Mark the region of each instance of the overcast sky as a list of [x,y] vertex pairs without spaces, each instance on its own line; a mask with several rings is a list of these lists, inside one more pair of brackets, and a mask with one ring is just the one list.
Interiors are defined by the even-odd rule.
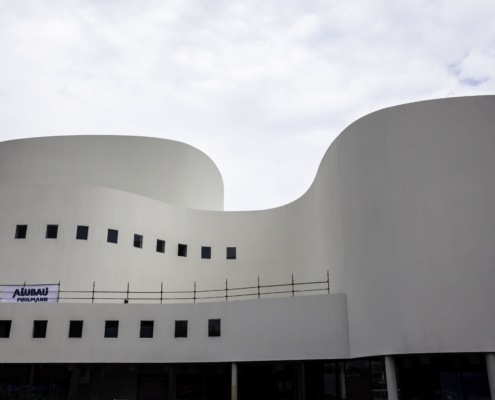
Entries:
[[200,149],[210,156],[219,168],[224,179],[226,210],[264,209],[283,205],[301,196],[311,184],[323,155],[336,136],[353,121],[375,110],[403,103],[436,98],[495,93],[495,0],[438,1],[376,0],[353,1],[271,0],[222,1],[208,0],[63,0],[0,0],[0,140],[39,136],[100,134],[153,136],[182,141]]

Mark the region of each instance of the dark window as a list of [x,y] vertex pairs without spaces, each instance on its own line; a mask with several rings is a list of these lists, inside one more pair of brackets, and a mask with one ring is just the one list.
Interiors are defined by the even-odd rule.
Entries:
[[108,229],[107,242],[112,243],[117,243],[118,237],[118,230]]
[[16,230],[15,238],[18,239],[24,239],[26,238],[27,230],[27,225],[17,225]]
[[69,338],[81,338],[82,336],[83,325],[83,321],[70,321],[69,332]]
[[9,338],[10,336],[11,324],[11,320],[1,320],[0,323],[0,338]]
[[176,338],[181,337],[187,337],[187,335],[188,321],[175,321],[175,336]]
[[202,247],[201,250],[201,258],[204,259],[211,259],[211,247]]
[[140,336],[140,338],[153,338],[154,325],[154,321],[141,321]]
[[227,247],[227,259],[236,259],[236,248],[234,247]]
[[58,225],[47,225],[46,236],[46,238],[52,239],[56,239],[57,237],[58,229]]
[[81,240],[86,240],[88,239],[88,235],[89,227],[87,226],[77,226],[77,228],[76,239]]
[[370,363],[368,359],[364,360],[354,360],[346,362],[346,378],[365,378],[369,379],[371,374],[370,367]]
[[134,247],[138,248],[142,248],[143,244],[143,236],[141,235],[135,234],[134,237]]
[[34,321],[33,330],[33,338],[45,338],[46,336],[47,325],[47,321]]
[[164,253],[165,251],[165,241],[157,239],[156,251],[159,252]]
[[181,244],[179,244],[178,247],[178,256],[185,257],[187,257],[187,245]]
[[118,333],[119,321],[106,321],[105,326],[105,333],[104,337],[107,338],[116,338],[118,337]]
[[220,335],[220,319],[210,319],[208,325],[208,336],[211,337],[219,337]]

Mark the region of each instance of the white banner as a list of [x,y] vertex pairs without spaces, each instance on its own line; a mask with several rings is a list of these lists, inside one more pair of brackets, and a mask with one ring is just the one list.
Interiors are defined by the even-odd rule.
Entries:
[[59,284],[55,285],[24,285],[20,286],[8,285],[4,285],[3,288],[2,303],[58,303]]

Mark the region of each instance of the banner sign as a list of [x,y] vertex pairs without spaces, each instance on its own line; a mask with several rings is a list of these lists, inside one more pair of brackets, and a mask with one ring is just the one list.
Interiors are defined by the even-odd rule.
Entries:
[[58,303],[59,285],[55,285],[23,285],[19,286],[9,285],[4,285],[3,288],[2,303]]

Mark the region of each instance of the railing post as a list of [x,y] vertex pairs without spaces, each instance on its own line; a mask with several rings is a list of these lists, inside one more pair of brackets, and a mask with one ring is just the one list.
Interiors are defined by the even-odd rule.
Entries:
[[[327,277],[326,281],[310,282],[301,281],[298,285],[303,285],[322,284],[327,283],[327,287],[308,290],[302,289],[298,290],[301,292],[310,291],[322,291],[327,290],[327,293],[330,294],[330,281],[329,270],[327,270]],[[257,289],[258,299],[261,299],[261,291],[260,276],[257,276],[257,286],[253,287],[235,287],[231,290],[238,290]],[[292,297],[295,297],[295,285],[294,272],[291,275],[291,290],[271,293],[272,292],[266,292],[263,294],[291,293]],[[59,295],[62,293],[61,288],[61,280],[58,283],[59,288],[57,296],[57,303],[64,299],[67,300],[90,300],[85,297],[70,298],[70,297],[63,298]],[[160,292],[160,304],[163,304],[163,300],[169,300],[169,298],[164,298],[163,281],[161,281]],[[194,302],[201,297],[197,297],[197,281],[194,281],[193,302]],[[91,303],[95,303],[96,283],[94,280],[93,285],[91,299]],[[130,282],[128,280],[126,294],[126,303],[128,302],[130,294]],[[228,301],[228,278],[225,281],[225,301]],[[279,285],[272,285],[262,286],[265,288],[269,288],[282,286],[286,288],[288,284],[283,284]],[[251,296],[256,294],[251,293],[236,295],[235,293],[230,297],[245,296]],[[186,291],[187,292],[166,292],[169,293],[191,293]],[[155,292],[148,292],[133,292],[136,293],[157,293]],[[68,290],[64,293],[71,293],[75,291]],[[200,293],[211,292],[208,290],[204,290]],[[214,292],[222,291],[220,289],[215,289]],[[105,296],[99,299],[108,300]],[[152,300],[155,298],[151,297],[146,299]],[[187,297],[179,299],[187,300]],[[216,296],[212,298],[222,298],[217,296]],[[99,291],[102,293],[107,293],[104,291]],[[83,293],[87,293],[87,291],[82,291]],[[24,286],[26,286],[26,282],[24,282]],[[117,291],[114,293],[122,293]]]
[[327,269],[327,286],[328,294],[330,294],[329,278],[329,272]]

